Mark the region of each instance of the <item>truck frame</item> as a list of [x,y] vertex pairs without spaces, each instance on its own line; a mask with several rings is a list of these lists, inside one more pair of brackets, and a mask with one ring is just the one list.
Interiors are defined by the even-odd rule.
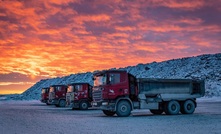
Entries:
[[68,85],[68,89],[66,95],[66,100],[67,106],[71,107],[73,111],[75,109],[85,110],[89,108],[90,106],[91,108],[92,96],[92,86],[88,83],[73,83]]
[[192,114],[197,106],[196,99],[205,95],[205,84],[203,80],[179,79],[164,79],[136,78],[131,74],[126,71],[114,70],[108,70],[95,73],[93,77],[94,82],[93,93],[93,100],[92,104],[94,107],[98,107],[102,110],[104,114],[108,116],[112,116],[116,114],[121,117],[125,117],[130,115],[132,110],[137,109],[149,109],[151,113],[156,114],[161,114],[164,112],[169,115],[174,115],[179,114],[180,111],[183,114]]
[[65,107],[66,105],[66,98],[67,86],[65,85],[52,85],[51,87],[50,85],[49,97],[48,104],[53,105],[55,105],[57,107]]

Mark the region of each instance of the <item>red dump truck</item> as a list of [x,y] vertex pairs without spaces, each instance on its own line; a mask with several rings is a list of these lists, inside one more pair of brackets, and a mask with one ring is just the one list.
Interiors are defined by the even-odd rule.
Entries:
[[48,104],[57,106],[58,107],[65,107],[66,105],[66,100],[67,86],[65,85],[52,85],[51,87],[50,85],[49,96]]
[[66,100],[67,106],[71,107],[73,109],[78,109],[85,110],[89,108],[87,107],[91,107],[92,97],[92,86],[90,84],[86,83],[73,83],[68,85],[68,89],[66,95]]
[[93,77],[94,82],[93,93],[93,100],[92,105],[101,109],[105,115],[109,116],[113,116],[115,114],[120,117],[125,117],[130,115],[132,110],[137,109],[149,109],[151,113],[156,114],[161,114],[164,112],[169,115],[174,115],[179,114],[180,111],[183,114],[192,114],[197,106],[196,99],[205,95],[205,85],[204,81],[187,79],[156,79],[140,78],[136,78],[131,74],[125,71],[113,70],[108,71],[103,71],[95,73]]
[[50,88],[48,87],[44,88],[42,88],[41,97],[41,101],[42,103],[46,103],[48,105],[49,91]]

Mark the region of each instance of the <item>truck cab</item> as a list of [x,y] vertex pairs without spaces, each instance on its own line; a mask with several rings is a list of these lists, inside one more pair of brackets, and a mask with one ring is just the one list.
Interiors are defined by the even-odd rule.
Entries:
[[113,99],[113,100],[118,98],[119,97],[128,97],[132,99],[132,100],[136,100],[137,98],[137,93],[136,82],[136,78],[132,75],[128,73],[125,71],[118,71],[114,70],[112,71],[104,71],[96,73],[95,73],[93,78],[94,82],[93,93],[93,99],[98,102]]
[[42,103],[46,103],[48,105],[49,91],[50,88],[48,87],[44,87],[46,88],[42,88],[41,95],[41,101]]
[[66,103],[66,99],[67,87],[66,85],[52,85],[51,87],[50,85],[49,96],[48,104],[57,106],[58,107],[65,107]]
[[137,101],[138,97],[137,98],[138,90],[137,92],[136,78],[132,75],[130,74],[125,71],[114,70],[110,70],[108,71],[103,71],[95,73],[93,78],[94,82],[93,93],[93,100],[92,105],[95,107],[100,107],[106,115],[111,115],[115,113],[116,107],[116,103],[123,99],[130,101],[132,103],[131,101]]
[[88,83],[73,83],[68,85],[68,89],[66,95],[66,102],[67,106],[71,107],[73,110],[76,109],[86,110],[87,109],[90,107],[91,107],[92,97],[92,86]]

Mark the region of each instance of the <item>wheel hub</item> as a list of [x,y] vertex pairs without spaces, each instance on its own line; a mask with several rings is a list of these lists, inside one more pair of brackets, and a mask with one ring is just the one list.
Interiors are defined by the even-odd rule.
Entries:
[[86,102],[85,104],[84,102],[82,105],[83,108],[86,108],[87,106]]
[[176,105],[172,105],[171,108],[174,112],[176,109]]
[[187,106],[188,111],[189,110],[193,107],[189,104]]
[[126,112],[127,110],[127,108],[124,104],[121,108],[122,113],[123,112]]

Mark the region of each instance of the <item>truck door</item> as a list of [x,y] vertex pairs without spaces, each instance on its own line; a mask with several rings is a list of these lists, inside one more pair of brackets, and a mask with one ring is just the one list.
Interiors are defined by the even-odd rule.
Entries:
[[128,95],[129,93],[129,89],[128,84],[126,80],[126,76],[124,74],[120,73],[110,73],[109,76],[108,84],[107,88],[109,89],[108,93],[109,99],[114,99],[118,96]]

